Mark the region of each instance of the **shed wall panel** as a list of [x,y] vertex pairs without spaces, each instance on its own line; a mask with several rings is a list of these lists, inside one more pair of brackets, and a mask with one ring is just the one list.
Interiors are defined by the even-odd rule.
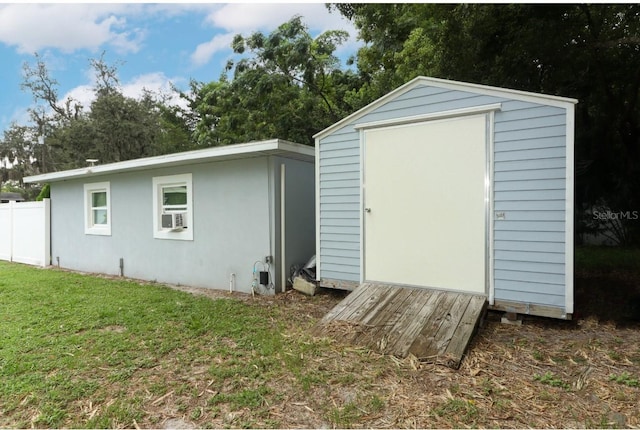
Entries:
[[517,241],[511,240],[502,240],[496,239],[494,242],[494,249],[497,253],[499,250],[512,251],[539,252],[548,253],[559,253],[564,256],[564,243],[556,242]]
[[[547,289],[549,296],[561,297],[565,294],[562,286],[550,286],[547,284],[538,283],[530,281],[512,281],[498,280],[502,289],[506,292],[514,293],[521,292],[530,294],[534,294],[541,289]],[[505,295],[502,300],[513,300],[514,295]],[[543,303],[533,302],[537,304],[545,304]]]
[[509,212],[509,220],[514,221],[565,221],[565,211],[555,210],[513,210]]
[[522,160],[548,158],[564,158],[564,147],[544,147],[546,148],[526,149],[514,150],[495,153],[495,162],[503,161]]
[[566,168],[566,160],[563,158],[542,158],[544,159],[528,160],[506,161],[495,161],[494,166],[495,172],[512,171],[521,172],[531,170],[547,169]]
[[[539,305],[563,308],[565,300],[564,289],[561,289],[561,293],[557,294],[553,294],[549,291],[549,287],[543,284],[527,283],[513,283],[509,282],[504,284],[496,281],[496,288],[500,286],[501,295],[500,300]],[[545,290],[546,292],[543,302],[540,302],[541,296],[539,292],[541,290]],[[529,286],[535,291],[529,292],[524,289]]]
[[554,136],[550,137],[525,139],[514,141],[506,141],[496,142],[494,148],[495,154],[502,152],[541,148],[564,147],[565,143],[564,136]]
[[513,201],[495,201],[494,207],[496,211],[525,210],[534,210],[538,211],[540,210],[565,211],[565,205],[563,200],[541,201],[521,201],[515,200]]
[[339,257],[359,259],[359,249],[351,249],[353,250],[346,249],[339,250],[341,251],[334,254],[334,250],[329,243],[328,245],[322,248],[322,252],[325,257]]
[[338,251],[341,250],[350,251],[355,250],[359,252],[360,247],[358,242],[333,241],[325,237],[323,241],[323,245],[322,249],[329,249]]
[[564,130],[565,116],[563,113],[559,114],[544,116],[536,116],[532,108],[530,111],[524,113],[530,113],[531,117],[512,120],[507,120],[502,116],[500,123],[496,123],[495,131],[498,133],[508,131],[516,131],[546,128],[558,126],[562,127]]
[[496,259],[495,266],[496,270],[505,270],[523,272],[531,272],[549,274],[558,274],[565,275],[564,262],[557,263],[535,262],[530,260],[524,261],[515,261],[499,259]]
[[564,255],[560,252],[541,252],[531,251],[527,252],[519,251],[496,249],[495,252],[495,256],[496,260],[504,261],[539,262],[560,264],[564,264]]
[[552,168],[531,170],[494,172],[494,183],[504,182],[525,180],[546,179],[560,179],[565,180],[566,176],[566,170],[565,166],[560,168]]
[[561,288],[564,284],[564,274],[543,273],[531,271],[517,270],[513,270],[495,269],[495,273],[494,275],[496,280],[532,282],[555,285]]
[[[361,238],[355,226],[361,222],[360,155],[360,134],[354,125],[498,103],[503,107],[495,113],[493,141],[493,209],[503,217],[494,221],[494,286],[496,299],[563,307],[564,295],[566,208],[566,109],[540,103],[493,96],[426,85],[421,85],[401,94],[320,139],[318,143],[319,149],[320,194],[319,198],[320,246],[320,278],[359,281],[362,263],[355,254]],[[353,227],[347,234],[340,234],[336,227]],[[340,201],[335,196],[350,196]]]
[[522,130],[496,131],[495,136],[495,141],[498,142],[513,140],[519,140],[537,138],[542,138],[564,136],[566,131],[564,125],[559,126],[553,126],[533,128],[527,129],[525,134]]
[[546,190],[564,189],[564,179],[554,178],[548,179],[535,179],[502,181],[495,181],[494,188],[495,191],[507,191]]
[[[323,278],[326,279],[340,280],[343,281],[360,282],[359,275],[355,274],[350,270],[340,271],[336,271],[325,269],[323,272]],[[348,266],[343,265],[339,265],[339,268],[350,269]]]
[[358,219],[352,218],[328,218],[324,224],[326,226],[344,226],[355,227],[359,228],[360,223]]

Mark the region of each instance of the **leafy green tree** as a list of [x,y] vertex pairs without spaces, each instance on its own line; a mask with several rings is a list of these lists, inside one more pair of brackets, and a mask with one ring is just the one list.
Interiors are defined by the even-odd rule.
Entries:
[[159,132],[159,113],[155,107],[152,98],[146,93],[140,101],[126,97],[118,91],[108,92],[97,91],[97,97],[92,103],[88,117],[88,121],[93,131],[92,140],[91,156],[99,159],[101,163],[114,162],[154,155],[154,143],[158,140]]
[[[22,177],[26,174],[34,172],[33,159],[35,155],[35,141],[34,130],[29,127],[20,125],[13,123],[8,129],[4,131],[2,140],[0,142],[0,159],[7,160],[11,167],[12,178],[9,178],[7,173],[7,179],[15,179],[21,182]],[[3,163],[3,169],[8,168]]]
[[192,138],[194,128],[191,124],[188,116],[184,114],[184,109],[174,105],[169,104],[166,100],[161,100],[157,102],[159,126],[159,133],[154,144],[154,155],[160,155],[197,149],[196,144]]
[[[239,35],[235,37],[232,46],[237,54],[251,54],[234,64],[230,63],[219,81],[205,84],[192,81],[191,106],[198,119],[195,131],[196,140],[200,146],[221,145],[277,137],[311,145],[313,134],[353,111],[350,94],[359,87],[359,78],[353,72],[341,70],[339,61],[334,54],[337,46],[346,40],[347,34],[341,31],[328,31],[313,39],[300,17],[295,17],[268,35],[257,32],[245,38]],[[233,69],[233,80],[227,76]]]
[[[579,100],[576,110],[576,157],[578,169],[576,203],[579,210],[602,204],[614,211],[631,211],[640,209],[640,8],[637,4],[617,5],[459,5],[447,22],[444,33],[454,49],[443,50],[441,74],[446,77],[539,92],[569,96]],[[640,243],[640,223],[632,220],[624,223],[619,240],[624,243]]]
[[16,185],[10,191],[18,191],[28,197],[31,186],[26,186],[21,179],[25,176],[37,173],[37,167],[34,161],[38,147],[36,143],[36,136],[33,128],[12,123],[10,127],[4,131],[0,144],[0,189],[2,189],[4,184],[11,182]]
[[337,10],[353,22],[358,29],[358,38],[366,43],[359,50],[354,60],[363,83],[358,89],[356,96],[361,106],[373,101],[417,76],[438,76],[443,24],[444,20],[453,6],[440,4],[401,3],[395,4],[367,3],[340,3],[327,5],[330,10]]
[[[357,65],[365,83],[357,94],[364,101],[371,101],[420,74],[450,79],[572,97],[579,100],[576,110],[576,157],[577,175],[576,205],[579,210],[602,204],[614,211],[632,211],[640,209],[640,7],[636,4],[603,4],[597,5],[575,4],[553,5],[503,4],[371,4],[330,5],[354,22],[365,45],[357,54]],[[631,219],[625,226],[624,241],[640,244],[640,223]]]
[[95,73],[94,99],[88,108],[69,98],[62,103],[58,98],[57,81],[51,77],[44,61],[36,55],[36,65],[25,64],[23,88],[30,91],[34,98],[34,106],[29,110],[39,144],[34,156],[38,170],[44,172],[74,168],[86,165],[86,158],[96,158],[102,164],[190,149],[193,147],[190,130],[176,108],[168,105],[166,96],[147,91],[138,99],[123,96],[118,77],[118,65],[107,64],[103,55],[97,59],[91,59],[90,64]]

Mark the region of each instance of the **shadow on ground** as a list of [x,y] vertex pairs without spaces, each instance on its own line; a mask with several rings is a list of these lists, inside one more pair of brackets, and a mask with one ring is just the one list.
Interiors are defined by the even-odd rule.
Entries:
[[575,298],[575,307],[574,320],[590,318],[595,318],[601,322],[612,322],[619,326],[627,326],[636,325],[640,327],[640,273],[632,271],[617,270],[605,271],[583,271],[576,271],[574,284]]

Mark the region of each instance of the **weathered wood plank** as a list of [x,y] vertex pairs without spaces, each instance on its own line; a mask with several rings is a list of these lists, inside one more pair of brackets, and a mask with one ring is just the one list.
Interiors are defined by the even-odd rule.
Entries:
[[434,337],[436,343],[435,347],[440,355],[444,353],[455,334],[458,327],[471,299],[470,295],[459,294],[456,298],[438,331]]
[[402,290],[395,288],[391,288],[387,293],[385,297],[380,300],[380,301],[367,315],[363,315],[360,321],[362,324],[371,325],[375,325],[378,319],[385,315],[388,311],[387,310],[389,303],[393,301],[397,296],[402,294]]
[[327,322],[336,319],[336,316],[352,305],[361,295],[367,293],[368,289],[368,285],[365,284],[358,288],[353,291],[325,315],[321,321],[321,323]]
[[410,347],[425,325],[433,311],[441,299],[444,293],[440,291],[432,290],[428,290],[422,292],[403,316],[401,320],[394,328],[394,342],[389,345],[389,351],[400,358],[404,358],[408,356]]
[[[365,301],[370,298],[373,293],[379,290],[378,286],[367,284],[363,284],[363,287],[359,288],[349,295],[345,300],[350,299],[348,304],[345,306],[338,312],[334,314],[332,319],[337,320],[345,320]],[[351,300],[350,297],[353,293],[353,297]]]
[[416,338],[410,347],[408,351],[419,359],[424,360],[438,356],[439,352],[435,345],[435,336],[446,317],[451,307],[455,301],[457,295],[452,293],[444,293],[438,303],[434,308],[429,318]]
[[384,309],[389,305],[389,303],[394,301],[396,297],[400,292],[395,288],[390,288],[368,312],[359,315],[360,318],[351,320],[357,328],[352,335],[348,337],[348,341],[355,345],[362,345],[359,339],[363,336],[366,336],[369,332],[378,330],[377,324],[384,324],[384,321],[380,322],[378,320],[381,315],[385,315]]
[[400,287],[387,284],[363,284],[347,297],[326,315],[313,330],[315,335],[325,335],[329,334],[354,345],[365,346],[387,354],[392,354],[402,358],[412,354],[422,360],[437,360],[451,367],[457,368],[486,307],[486,298],[462,293],[425,289]]
[[360,320],[374,308],[378,301],[382,299],[393,287],[387,285],[371,284],[363,294],[340,314],[335,317],[335,319],[345,320],[355,322]]
[[487,303],[486,298],[482,296],[473,296],[465,313],[461,320],[455,335],[447,347],[445,354],[452,357],[459,357],[457,363],[453,363],[453,367],[457,368],[470,342],[473,335],[479,324],[481,318],[485,311]]
[[398,291],[394,298],[377,317],[371,320],[376,325],[371,329],[358,339],[358,344],[364,346],[376,349],[381,352],[385,350],[389,339],[388,334],[391,328],[395,325],[397,321],[405,312],[407,306],[416,292],[405,288],[396,288]]

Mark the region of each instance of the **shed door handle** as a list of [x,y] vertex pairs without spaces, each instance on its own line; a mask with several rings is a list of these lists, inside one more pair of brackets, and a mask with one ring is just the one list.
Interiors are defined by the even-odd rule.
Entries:
[[370,213],[371,212],[371,208],[368,208],[368,207],[364,209],[366,211],[364,212]]

